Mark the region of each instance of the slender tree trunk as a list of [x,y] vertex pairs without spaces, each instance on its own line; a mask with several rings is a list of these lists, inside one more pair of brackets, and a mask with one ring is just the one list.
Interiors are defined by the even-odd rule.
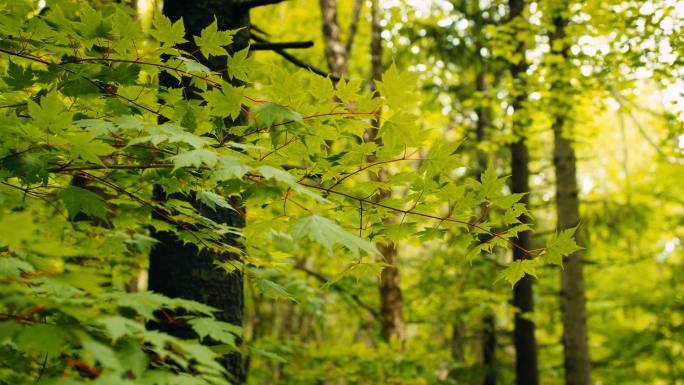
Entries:
[[[205,250],[200,251],[193,245],[185,244],[169,232],[157,232],[153,234],[159,242],[151,252],[150,261],[149,286],[151,290],[172,297],[178,297],[197,301],[219,309],[216,315],[217,319],[239,325],[243,323],[243,278],[239,271],[228,274],[216,268],[212,261],[218,256],[213,252]],[[232,49],[239,49],[246,47],[249,37],[249,9],[236,6],[237,1],[224,0],[185,1],[179,0],[165,0],[163,13],[173,21],[183,18],[188,42],[183,48],[192,53],[195,49],[192,36],[199,36],[202,29],[217,19],[219,29],[236,29],[246,27],[237,34]],[[218,222],[237,227],[244,227],[244,218],[233,211],[219,208],[215,211],[201,206],[191,196],[190,201],[204,215]],[[244,380],[244,368],[240,354],[230,354],[221,358],[220,362],[227,370],[233,383],[238,384]],[[161,322],[155,327],[182,338],[196,338],[195,334],[190,327]],[[162,76],[159,82],[165,87],[185,87],[187,96],[192,98],[193,94],[188,82],[180,83],[171,76]],[[226,64],[225,57],[212,57],[211,60],[203,60],[203,64],[214,70],[222,70]],[[166,199],[160,188],[156,188],[157,199]]]
[[495,354],[496,350],[496,327],[494,315],[490,313],[483,318],[483,357],[485,366],[484,367],[484,385],[495,385],[497,380],[496,363],[496,358]]
[[341,39],[341,32],[337,14],[337,0],[319,0],[320,8],[322,16],[322,26],[325,48],[325,54],[329,69],[334,76],[347,77],[347,60],[345,47]]
[[[512,105],[514,112],[512,130],[518,139],[510,145],[511,157],[511,193],[523,193],[520,203],[529,204],[529,153],[527,148],[525,131],[529,121],[521,111],[523,107],[523,103],[527,97],[526,84],[524,76],[528,66],[525,57],[526,48],[523,41],[519,41],[515,53],[521,57],[518,62],[512,64],[510,69],[513,80],[515,96]],[[537,362],[537,352],[535,334],[535,325],[533,321],[524,317],[524,313],[530,313],[534,311],[533,290],[533,277],[526,275],[514,286],[513,304],[516,309],[514,324],[514,342],[516,353],[516,385],[539,385]],[[517,23],[522,15],[526,0],[509,0],[511,23]],[[529,230],[519,234],[514,242],[526,249],[531,249],[531,236]],[[513,248],[513,260],[525,260],[526,256],[521,250]],[[518,218],[524,224],[530,224],[530,218],[525,215]]]
[[354,3],[352,13],[352,17],[349,28],[348,32],[348,36],[347,40],[345,44],[345,52],[346,62],[349,62],[352,49],[355,37],[357,32],[358,26],[358,22],[360,18],[362,6],[363,6],[363,0],[354,0]]
[[[590,385],[590,365],[586,319],[583,267],[584,250],[580,250],[567,257],[561,272],[561,307],[563,322],[563,336],[566,385]],[[554,161],[556,180],[557,230],[563,230],[577,226],[580,222],[576,162],[576,156],[571,140],[564,131],[567,122],[566,115],[572,106],[568,99],[572,97],[562,91],[562,87],[569,87],[561,79],[551,84],[558,110],[553,122],[554,140]],[[556,15],[553,20],[555,29],[549,36],[552,48],[559,44],[562,48],[556,53],[561,55],[567,64],[569,45],[564,41],[566,37],[565,30],[567,19]],[[583,246],[581,231],[577,231],[575,237],[578,245]]]
[[[383,71],[382,56],[383,58],[382,47],[382,40],[381,11],[379,3],[379,0],[371,0],[371,41],[370,45],[371,63],[371,76],[372,80],[381,80]],[[372,89],[375,90],[375,84],[373,81],[372,85]]]
[[[389,241],[378,245],[380,251],[387,266],[381,273],[379,289],[380,293],[381,313],[381,328],[383,339],[387,342],[396,339],[403,342],[405,335],[405,328],[403,316],[403,302],[399,276],[397,248],[394,242]],[[371,0],[371,77],[373,81],[381,80],[383,71],[382,56],[381,26],[380,22],[381,18],[379,0]],[[377,140],[377,130],[379,126],[380,115],[375,119],[374,126],[368,136],[368,140]],[[386,173],[383,169],[374,178],[381,180],[386,180]],[[379,199],[390,196],[391,191],[383,191]],[[374,81],[371,88],[375,88]]]
[[[483,385],[495,385],[497,376],[496,369],[496,324],[494,315],[489,311],[483,316],[482,343],[483,348],[484,380]],[[476,139],[477,143],[484,142],[487,138],[487,129],[490,123],[490,112],[488,107],[483,105],[481,100],[475,110],[477,116],[476,129]],[[475,83],[477,94],[482,95],[487,89],[487,81],[486,77],[487,71],[486,59],[480,55],[482,45],[480,39],[483,37],[479,36],[476,46],[479,67],[476,76]],[[477,156],[475,169],[479,180],[482,171],[486,169],[488,161],[487,153],[478,149],[476,152]],[[479,24],[483,23],[478,12],[475,18]],[[484,211],[486,207],[480,208]]]

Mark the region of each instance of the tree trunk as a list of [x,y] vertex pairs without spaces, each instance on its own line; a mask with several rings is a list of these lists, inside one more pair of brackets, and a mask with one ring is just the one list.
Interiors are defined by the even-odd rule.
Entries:
[[[388,266],[382,271],[379,286],[381,309],[380,315],[382,336],[385,341],[389,342],[394,339],[404,342],[405,336],[405,326],[403,316],[403,303],[397,257],[397,248],[395,242],[388,241],[378,245],[384,261]],[[372,0],[371,5],[371,77],[373,81],[381,80],[383,71],[382,56],[381,27],[380,22],[381,16],[378,0]],[[379,113],[374,122],[373,127],[368,133],[367,139],[377,141],[377,132],[380,122]],[[371,174],[371,178],[386,180],[386,172],[382,170],[376,175]],[[383,190],[380,195],[379,199],[388,197],[392,192]],[[375,90],[375,83],[371,82],[371,88]]]
[[325,49],[325,54],[329,69],[334,76],[347,77],[348,73],[347,68],[347,60],[345,47],[341,39],[341,32],[337,14],[337,0],[319,0],[320,8],[322,16],[322,26]]
[[[567,385],[590,385],[590,364],[587,333],[583,268],[584,251],[580,250],[567,257],[564,262],[564,267],[561,272],[561,310],[562,314],[565,375]],[[552,89],[559,113],[555,116],[553,124],[554,138],[554,161],[556,180],[557,231],[576,227],[580,222],[577,178],[576,171],[576,158],[571,139],[566,136],[564,130],[567,121],[566,115],[573,105],[567,100],[571,95],[564,94],[561,88],[569,86],[562,81],[557,81],[552,84]],[[560,41],[560,54],[566,64],[568,60],[569,43],[565,42],[565,28],[568,20],[557,15],[554,19],[555,30],[549,37],[552,48]],[[575,237],[578,245],[583,246],[581,232],[577,231]]]
[[[239,270],[228,274],[216,268],[212,261],[218,256],[213,252],[205,250],[200,252],[194,245],[185,244],[171,233],[165,232],[156,232],[152,235],[160,242],[153,248],[150,258],[149,286],[151,290],[168,296],[194,300],[217,308],[216,319],[238,325],[242,325],[243,315],[243,279]],[[217,19],[219,29],[234,29],[243,28],[235,37],[235,42],[229,51],[246,47],[249,39],[249,9],[236,6],[239,2],[228,0],[209,0],[199,1],[165,0],[163,13],[173,21],[183,18],[188,42],[182,48],[190,52],[196,51],[192,36],[199,36],[202,29]],[[219,208],[215,211],[200,205],[191,196],[190,201],[204,215],[215,221],[237,227],[244,227],[244,217],[231,210]],[[240,354],[229,354],[219,360],[229,373],[231,381],[236,384],[244,381],[244,368]],[[182,338],[197,338],[190,327],[161,322],[152,326]],[[180,83],[172,76],[161,76],[160,81],[161,86],[174,87],[186,87],[188,97],[194,97],[188,82]],[[221,70],[225,68],[226,62],[225,57],[212,57],[211,60],[202,60],[203,64],[214,70]],[[156,188],[155,194],[158,199],[165,199],[160,188]],[[229,126],[233,122],[226,122]]]
[[483,319],[483,349],[484,371],[484,385],[495,385],[497,377],[496,368],[496,358],[495,354],[496,348],[496,328],[495,319],[492,314],[487,314]]
[[[516,384],[521,385],[539,385],[539,380],[537,362],[537,352],[535,334],[535,325],[533,321],[524,317],[524,313],[530,313],[534,311],[533,290],[533,277],[526,275],[514,286],[513,299],[513,304],[516,309],[514,324],[514,342],[516,354]],[[528,66],[525,57],[526,48],[523,41],[519,41],[515,53],[520,56],[519,62],[512,64],[510,69],[515,89],[515,93],[513,103],[512,132],[519,138],[510,146],[511,156],[511,192],[524,194],[520,201],[528,206],[530,189],[529,184],[529,154],[526,142],[525,130],[529,122],[521,112],[524,102],[527,98],[526,82],[524,76]],[[509,0],[510,21],[516,23],[522,15],[526,0]],[[519,234],[513,242],[528,250],[532,248],[530,232],[526,231]],[[517,248],[513,248],[513,260],[525,259],[526,255]],[[523,215],[519,219],[522,223],[527,224],[531,222],[529,216]]]
[[[492,385],[496,384],[496,339],[495,316],[489,311],[483,317],[482,343],[483,349],[484,380],[483,385]],[[479,101],[475,111],[477,116],[476,129],[476,143],[484,142],[487,138],[487,129],[490,123],[489,118],[490,111],[487,107],[482,105],[482,101]],[[479,36],[476,44],[476,48],[479,65],[475,81],[476,90],[478,95],[483,95],[487,89],[487,83],[486,74],[487,68],[485,58],[480,55],[482,45],[480,39],[483,37]],[[479,180],[481,173],[487,168],[488,158],[487,153],[477,148],[476,153],[477,157],[475,166],[476,176]],[[481,209],[483,213],[487,208],[484,206]],[[481,21],[480,17],[476,15],[476,20]]]

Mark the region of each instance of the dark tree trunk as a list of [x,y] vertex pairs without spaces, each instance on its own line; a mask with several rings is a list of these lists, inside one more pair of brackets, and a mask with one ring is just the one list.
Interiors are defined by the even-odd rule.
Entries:
[[[584,250],[579,250],[566,258],[561,273],[561,306],[563,329],[564,360],[566,385],[590,385],[590,365],[586,319],[585,296],[583,269]],[[580,223],[576,162],[576,157],[572,142],[565,131],[568,111],[572,110],[571,95],[562,91],[570,86],[561,78],[552,83],[552,89],[557,111],[553,124],[554,138],[554,161],[556,180],[557,227],[559,231],[575,227]],[[564,64],[569,62],[569,45],[566,41],[565,29],[568,20],[561,16],[555,16],[553,20],[555,29],[549,36],[551,47],[560,46],[561,50],[554,53],[562,56]],[[578,231],[575,236],[578,245],[583,246],[582,233]],[[560,75],[566,72],[562,69],[556,71]],[[558,15],[565,10],[557,10]]]
[[[212,261],[218,256],[212,251],[198,251],[197,247],[185,244],[169,232],[158,232],[153,234],[159,242],[151,252],[150,258],[149,289],[171,297],[178,297],[197,301],[217,308],[216,319],[238,325],[242,325],[243,317],[243,279],[239,271],[228,274],[216,268]],[[201,0],[196,1],[166,0],[164,4],[163,13],[173,21],[183,18],[188,42],[182,48],[190,52],[196,51],[192,36],[199,36],[202,29],[217,19],[219,30],[244,28],[236,35],[232,50],[242,49],[247,46],[249,35],[249,9],[236,6],[239,2],[230,0]],[[219,208],[215,211],[199,206],[191,196],[190,201],[204,215],[215,221],[237,227],[244,227],[244,218],[233,211]],[[244,381],[245,370],[240,354],[230,354],[221,358],[220,362],[228,371],[231,381],[236,384]],[[187,327],[178,326],[162,322],[152,326],[182,338],[195,338],[193,331]],[[186,87],[186,95],[192,98],[193,94],[187,83],[180,84],[176,79],[170,76],[161,76],[160,81],[161,85],[169,87]],[[202,60],[203,64],[214,70],[223,70],[226,65],[226,57],[212,57],[211,60]],[[165,199],[157,187],[155,194],[158,199]],[[227,121],[225,125],[230,126],[232,122]]]
[[[528,205],[530,189],[529,184],[529,153],[527,148],[525,131],[529,122],[522,110],[524,102],[527,98],[526,82],[524,77],[528,66],[525,57],[526,46],[521,40],[516,47],[516,53],[521,58],[518,62],[512,64],[510,69],[514,85],[513,116],[512,132],[519,138],[510,146],[511,156],[511,193],[525,193],[520,202]],[[533,277],[526,275],[514,286],[513,304],[516,309],[514,325],[514,342],[516,354],[516,384],[521,385],[539,385],[537,362],[537,353],[534,322],[524,317],[524,313],[530,313],[534,311],[533,290]],[[525,0],[509,0],[510,22],[519,24],[525,5]],[[521,233],[513,241],[525,249],[531,249],[531,238],[529,230]],[[517,248],[513,248],[513,260],[525,259],[526,255]],[[530,224],[530,218],[524,215],[518,218],[523,223]]]
[[484,371],[484,385],[495,385],[497,376],[496,369],[496,358],[495,354],[496,350],[496,329],[495,319],[492,314],[487,314],[483,320],[483,349]]
[[[495,317],[489,310],[483,317],[482,344],[483,347],[484,385],[492,385],[496,384],[496,338]],[[490,112],[488,107],[482,105],[481,100],[475,110],[477,118],[475,135],[478,144],[487,140],[487,129],[490,123]],[[480,39],[483,37],[479,36],[476,46],[479,67],[476,74],[475,83],[477,94],[482,95],[487,91],[487,66],[486,59],[480,55],[482,45]],[[482,172],[486,169],[488,161],[487,153],[477,148],[476,153],[477,158],[475,169],[478,181]],[[475,18],[480,25],[482,22],[479,12]],[[483,213],[488,209],[484,206],[480,209]]]

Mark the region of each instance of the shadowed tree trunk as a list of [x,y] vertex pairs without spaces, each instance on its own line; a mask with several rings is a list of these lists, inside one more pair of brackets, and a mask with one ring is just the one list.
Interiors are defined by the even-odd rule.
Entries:
[[483,349],[484,371],[484,385],[495,385],[497,380],[496,363],[496,325],[494,316],[490,313],[483,318]]
[[[489,311],[483,318],[482,340],[483,352],[484,378],[483,385],[495,385],[497,376],[496,369],[496,324],[494,315]],[[479,101],[475,111],[477,116],[476,129],[476,142],[481,143],[487,140],[487,129],[490,123],[490,112],[488,107],[483,105],[481,100]],[[476,74],[475,82],[477,94],[482,95],[487,91],[487,82],[486,75],[487,67],[486,59],[481,55],[482,47],[481,40],[483,36],[478,36],[478,41],[476,44],[476,49],[479,67]],[[475,171],[478,181],[482,172],[486,169],[488,161],[487,153],[478,148]],[[478,11],[475,17],[477,23],[482,24],[481,16]],[[484,212],[487,208],[483,206],[481,209]]]
[[[584,251],[580,250],[567,257],[564,262],[564,267],[561,271],[561,294],[560,298],[562,315],[565,375],[567,385],[590,385],[590,364],[587,333],[583,268]],[[558,231],[576,227],[580,222],[576,161],[576,157],[572,142],[565,131],[568,122],[567,113],[572,109],[571,96],[562,90],[570,85],[562,78],[557,78],[552,84],[552,92],[557,110],[553,123],[554,139],[554,148],[553,157],[555,169],[556,184],[557,227]],[[554,52],[563,58],[563,63],[568,63],[569,44],[565,41],[566,37],[565,30],[568,20],[559,14],[565,9],[559,9],[554,15],[553,22],[555,29],[549,36],[551,47],[560,47],[560,51]],[[581,232],[577,231],[575,237],[578,245],[583,246]],[[557,73],[561,76],[565,71],[556,69]]]
[[[241,273],[237,271],[229,274],[216,268],[212,261],[219,255],[207,250],[200,251],[193,245],[185,244],[169,232],[155,232],[154,236],[159,242],[151,252],[150,261],[149,286],[151,290],[172,297],[178,297],[197,301],[217,308],[216,319],[238,325],[242,325],[243,315],[243,281]],[[189,52],[197,51],[192,36],[199,36],[202,29],[217,19],[219,30],[244,28],[235,36],[235,42],[228,52],[246,47],[249,37],[249,9],[237,6],[239,2],[230,0],[209,0],[197,1],[165,0],[162,12],[173,21],[183,18],[188,42],[182,47]],[[204,215],[215,221],[236,227],[244,227],[244,218],[235,211],[219,208],[215,211],[200,205],[192,197],[186,198]],[[244,379],[244,368],[240,354],[230,354],[221,358],[220,362],[227,370],[233,383],[241,383]],[[152,326],[182,338],[196,338],[194,333],[189,327],[163,322]],[[193,93],[188,81],[180,83],[174,78],[168,75],[160,77],[160,85],[168,87],[184,87],[186,96],[193,99]],[[224,70],[226,65],[226,57],[212,57],[211,60],[203,59],[202,63],[213,70]],[[166,199],[157,185],[155,194],[158,199]],[[234,123],[226,120],[226,127]]]
[[[512,130],[518,139],[510,145],[511,157],[511,192],[524,194],[520,201],[528,206],[530,189],[529,184],[529,154],[526,142],[525,131],[529,123],[522,108],[524,102],[527,98],[526,84],[524,76],[528,66],[525,57],[526,48],[523,41],[519,41],[515,51],[520,60],[516,63],[512,63],[510,69],[513,80],[514,88]],[[514,342],[516,354],[516,384],[521,385],[539,385],[537,362],[537,353],[534,322],[524,317],[525,313],[530,313],[534,311],[533,292],[533,277],[526,275],[514,286],[513,304],[516,309],[514,324]],[[509,0],[510,23],[520,23],[525,4],[525,0]],[[531,238],[529,230],[519,234],[513,242],[526,249],[531,249]],[[513,260],[521,260],[527,257],[519,248],[513,248]],[[518,218],[524,224],[530,223],[530,218],[525,215]],[[514,24],[513,31],[519,31],[518,27]]]

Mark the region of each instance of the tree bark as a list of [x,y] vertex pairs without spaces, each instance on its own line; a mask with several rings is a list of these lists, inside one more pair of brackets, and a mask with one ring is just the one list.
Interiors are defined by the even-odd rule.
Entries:
[[[398,252],[395,242],[389,241],[377,245],[387,266],[381,273],[379,289],[381,308],[380,316],[382,336],[385,341],[389,342],[395,339],[403,343],[405,336],[405,326],[403,316],[403,300],[400,285],[400,278],[398,266]],[[371,5],[371,76],[372,80],[371,89],[375,89],[375,81],[381,80],[383,71],[382,56],[382,45],[381,36],[382,28],[380,24],[381,15],[378,0],[372,0]],[[373,128],[368,132],[367,139],[377,141],[377,130],[381,121],[379,113],[373,124]],[[386,180],[386,172],[382,170],[376,175],[371,174],[371,178],[378,180]],[[378,199],[389,197],[391,191],[382,191]]]
[[[584,251],[580,250],[567,257],[564,262],[564,267],[561,272],[561,293],[560,297],[563,326],[564,361],[566,385],[590,385],[590,364],[587,333],[583,268]],[[572,97],[561,90],[570,86],[562,80],[557,80],[552,85],[552,92],[555,97],[558,110],[553,122],[554,140],[554,161],[556,182],[557,231],[576,227],[580,222],[576,160],[576,156],[571,140],[564,131],[568,122],[566,115],[573,105],[567,99]],[[561,55],[565,63],[569,62],[569,45],[566,40],[565,28],[568,22],[566,18],[556,15],[553,20],[555,29],[549,36],[551,47],[560,46],[560,51],[554,52]],[[576,232],[575,237],[578,245],[583,246],[581,232]]]
[[[496,363],[496,324],[494,315],[489,310],[483,317],[482,343],[483,349],[484,380],[483,385],[495,385],[497,380]],[[477,94],[482,95],[487,91],[487,81],[486,77],[487,71],[486,59],[481,54],[482,45],[481,40],[482,36],[478,36],[478,40],[476,44],[476,49],[479,67],[476,74],[475,83]],[[480,143],[487,140],[487,129],[490,123],[489,117],[490,113],[488,106],[482,105],[482,101],[479,101],[475,111],[477,116],[476,129],[476,142]],[[487,153],[479,149],[476,152],[476,167],[475,165],[476,176],[479,180],[482,172],[486,169],[488,161]],[[478,12],[474,18],[480,23],[482,23],[480,14]],[[488,209],[484,206],[481,209],[483,212]]]
[[495,354],[496,350],[496,329],[495,319],[493,315],[490,313],[483,318],[483,348],[484,370],[484,385],[495,385],[497,380],[496,363],[496,358]]
[[[524,77],[528,66],[525,57],[526,48],[524,41],[519,41],[515,51],[520,58],[518,62],[511,64],[510,69],[515,89],[515,93],[512,105],[513,109],[512,126],[513,133],[518,139],[510,145],[511,157],[511,192],[524,194],[520,201],[528,206],[530,189],[529,184],[529,153],[526,143],[525,130],[529,122],[522,110],[524,102],[527,98],[526,82]],[[515,308],[514,333],[514,342],[516,354],[516,384],[521,385],[539,385],[539,380],[537,362],[537,351],[535,335],[535,325],[533,321],[524,317],[524,313],[532,313],[534,309],[533,290],[533,277],[526,275],[514,286],[513,299],[513,304]],[[515,24],[522,15],[526,0],[509,0],[510,21]],[[531,249],[531,236],[529,230],[519,234],[513,241],[525,249]],[[513,260],[520,260],[525,259],[527,255],[517,248],[513,248]],[[519,219],[524,224],[531,223],[530,218],[523,214]]]
[[354,0],[351,23],[349,27],[347,40],[345,46],[345,52],[346,62],[349,62],[352,49],[354,41],[358,27],[358,22],[360,18],[361,11],[363,4],[363,0]]
[[[213,262],[217,255],[213,252],[205,250],[200,251],[193,245],[185,244],[171,233],[165,232],[156,232],[152,235],[159,241],[152,251],[150,257],[149,288],[154,291],[170,297],[178,297],[197,301],[217,308],[216,319],[238,325],[242,325],[243,315],[243,280],[240,270],[228,274],[216,268]],[[188,42],[181,47],[191,53],[196,50],[192,36],[199,36],[202,29],[217,20],[219,29],[233,29],[244,28],[234,37],[234,43],[228,50],[233,51],[246,47],[249,40],[249,9],[238,6],[239,1],[229,0],[207,0],[199,1],[165,0],[163,13],[173,21],[183,18]],[[190,197],[191,203],[204,215],[215,221],[237,227],[244,227],[244,217],[231,210],[218,208],[214,211],[197,203]],[[229,380],[236,384],[244,382],[245,372],[241,356],[237,354],[229,354],[219,360],[229,373]],[[196,338],[195,333],[188,327],[161,321],[151,327],[154,327],[182,338]],[[181,83],[171,76],[160,76],[160,85],[168,87],[184,87],[188,98],[193,98],[194,94],[187,80]],[[203,64],[214,70],[223,70],[226,65],[226,57],[213,57],[209,59],[201,59]],[[156,199],[165,199],[158,185],[155,192]],[[227,121],[225,125],[230,126],[234,122]],[[209,345],[213,341],[203,341]]]
[[341,77],[348,77],[346,51],[341,39],[341,32],[337,14],[337,0],[319,0],[320,8],[322,16],[322,27],[324,39],[325,54],[328,66],[332,74]]

